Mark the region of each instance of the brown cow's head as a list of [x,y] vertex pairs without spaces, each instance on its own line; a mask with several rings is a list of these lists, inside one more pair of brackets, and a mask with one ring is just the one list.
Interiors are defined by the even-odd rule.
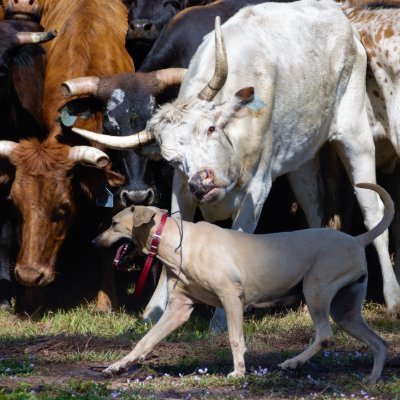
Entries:
[[[86,146],[77,146],[73,147],[50,140],[43,142],[33,139],[19,142],[0,142],[0,155],[9,157],[10,162],[16,167],[15,179],[12,185],[10,196],[20,214],[21,244],[14,275],[19,283],[29,286],[43,286],[52,282],[55,277],[55,268],[58,252],[66,236],[69,227],[75,216],[77,205],[77,198],[83,191],[92,196],[96,189],[89,181],[100,181],[100,185],[106,185],[106,177],[103,169],[108,163],[108,156],[100,150]],[[81,163],[86,163],[92,167],[82,167]],[[100,176],[91,176],[100,172]]]

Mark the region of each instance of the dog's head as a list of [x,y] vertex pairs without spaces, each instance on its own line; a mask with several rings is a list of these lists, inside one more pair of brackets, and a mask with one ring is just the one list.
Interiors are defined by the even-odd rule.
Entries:
[[167,210],[161,210],[155,207],[135,206],[131,206],[121,211],[113,217],[111,226],[105,231],[99,235],[93,240],[93,244],[97,247],[104,248],[110,248],[114,247],[117,249],[113,264],[114,267],[123,268],[133,261],[134,258],[141,254],[141,250],[146,242],[150,234],[151,228],[157,224],[157,214],[161,215]]

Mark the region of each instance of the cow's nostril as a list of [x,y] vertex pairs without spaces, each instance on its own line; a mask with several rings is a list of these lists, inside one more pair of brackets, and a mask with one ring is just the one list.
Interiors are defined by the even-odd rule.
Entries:
[[39,286],[43,279],[44,278],[44,274],[42,273],[41,272],[33,282],[35,286]]
[[151,30],[151,29],[153,25],[152,23],[147,23],[143,25],[143,30],[147,31]]

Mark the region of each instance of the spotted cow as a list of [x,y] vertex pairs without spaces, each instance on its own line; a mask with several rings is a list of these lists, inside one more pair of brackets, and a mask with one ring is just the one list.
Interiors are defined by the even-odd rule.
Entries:
[[[400,122],[399,118],[400,106],[400,63],[399,59],[400,45],[400,1],[393,0],[370,3],[365,1],[349,0],[344,7],[344,12],[359,33],[367,54],[368,61],[367,78],[367,105],[368,115],[376,146],[376,163],[379,170],[383,172],[383,177],[396,203],[400,205],[400,187],[399,183],[400,175]],[[398,209],[392,227],[392,234],[396,256],[395,269],[398,281],[400,278],[400,214]]]

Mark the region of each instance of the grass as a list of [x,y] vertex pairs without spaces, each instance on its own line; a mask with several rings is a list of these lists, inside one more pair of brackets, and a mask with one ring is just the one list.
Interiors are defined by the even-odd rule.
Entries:
[[208,318],[197,316],[157,346],[145,362],[137,365],[126,374],[110,379],[104,377],[99,373],[105,366],[126,354],[141,337],[150,329],[150,325],[143,324],[137,316],[121,311],[108,314],[95,313],[91,304],[69,311],[60,311],[46,314],[39,318],[19,318],[7,312],[0,312],[0,400],[29,399],[150,399],[179,398],[236,399],[240,398],[303,399],[400,399],[400,377],[398,373],[400,342],[400,321],[395,318],[388,318],[381,305],[369,304],[365,305],[365,315],[370,325],[390,343],[388,361],[384,371],[383,381],[373,386],[365,386],[361,381],[372,369],[372,356],[363,344],[350,337],[333,324],[337,346],[318,355],[305,365],[294,371],[282,371],[275,366],[286,358],[297,354],[305,348],[313,337],[313,325],[307,312],[295,310],[269,315],[258,313],[246,318],[245,329],[247,348],[246,361],[248,373],[245,378],[233,379],[225,377],[232,367],[232,359],[227,334],[211,336],[208,331]]

